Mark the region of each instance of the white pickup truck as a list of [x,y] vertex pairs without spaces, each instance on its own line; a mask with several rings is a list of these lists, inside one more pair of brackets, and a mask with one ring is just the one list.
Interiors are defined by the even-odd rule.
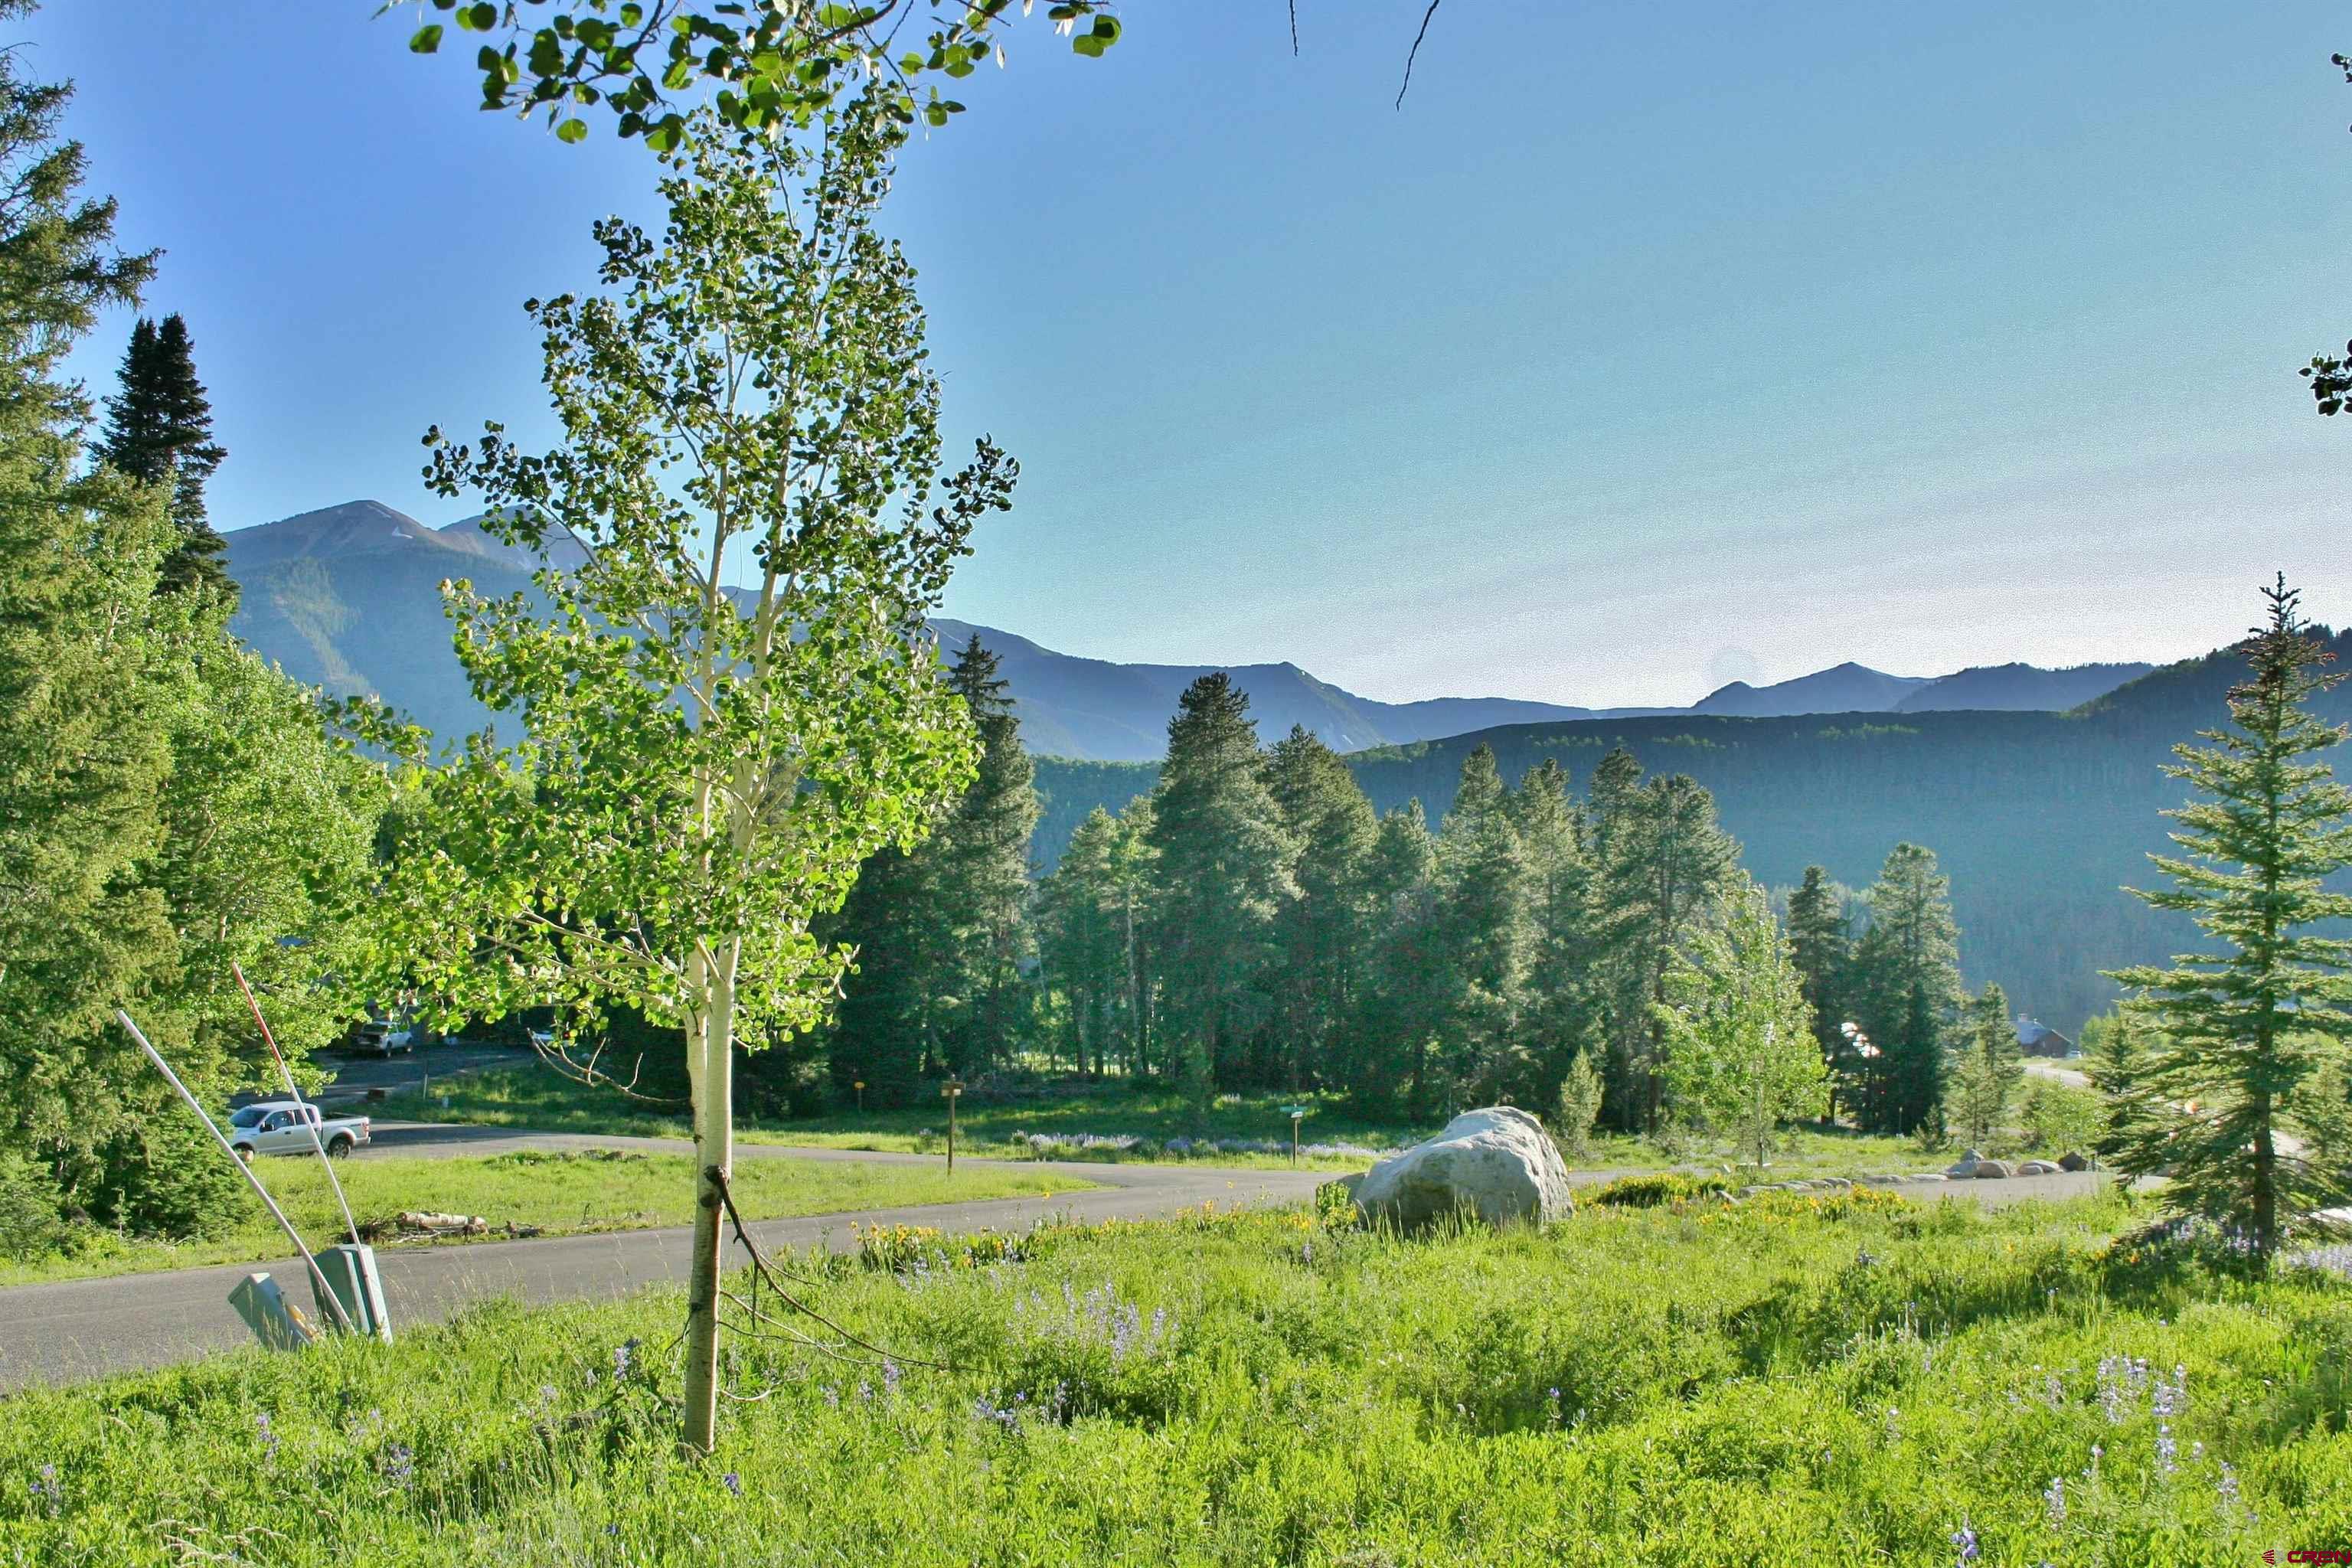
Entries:
[[370,1142],[370,1122],[366,1117],[323,1118],[318,1107],[306,1101],[285,1100],[253,1103],[235,1110],[229,1120],[228,1140],[234,1151],[247,1162],[258,1155],[307,1154],[314,1151],[312,1128],[328,1154],[340,1158]]

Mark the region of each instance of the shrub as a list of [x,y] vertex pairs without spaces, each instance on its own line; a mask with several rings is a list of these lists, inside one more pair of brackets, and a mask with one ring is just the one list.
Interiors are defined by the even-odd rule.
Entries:
[[1564,1160],[1577,1163],[1590,1156],[1591,1144],[1591,1135],[1601,1106],[1603,1084],[1588,1051],[1580,1054],[1562,1080],[1551,1134]]
[[59,1213],[58,1190],[33,1163],[15,1153],[0,1152],[0,1257],[30,1260],[50,1252],[62,1241],[65,1229]]
[[2086,1149],[2097,1137],[2102,1121],[2103,1101],[2095,1092],[2047,1079],[2035,1079],[2028,1089],[2020,1110],[2021,1126],[2029,1150],[2054,1154]]

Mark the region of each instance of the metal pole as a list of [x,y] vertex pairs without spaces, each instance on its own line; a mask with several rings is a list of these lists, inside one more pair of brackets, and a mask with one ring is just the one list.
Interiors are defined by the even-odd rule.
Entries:
[[247,1163],[239,1157],[205,1110],[124,1010],[118,1008],[115,1016],[156,1068],[193,1111],[234,1165],[238,1169],[299,1251],[321,1296],[325,1299],[344,1331],[356,1331],[339,1298],[299,1234]]
[[[232,972],[247,1001],[263,1037],[276,1062],[288,1092],[299,1105],[305,1103],[260,1010],[253,992],[238,963],[232,962]],[[305,1121],[345,1221],[353,1246],[363,1245],[352,1211],[323,1143],[318,1121]]]

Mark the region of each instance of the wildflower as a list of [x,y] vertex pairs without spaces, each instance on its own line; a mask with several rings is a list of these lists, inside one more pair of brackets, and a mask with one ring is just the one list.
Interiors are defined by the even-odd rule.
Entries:
[[266,1458],[273,1458],[278,1445],[278,1439],[274,1431],[269,1415],[266,1412],[257,1414],[257,1439]]
[[2177,1443],[2168,1424],[2159,1423],[2155,1442],[2156,1458],[2161,1472],[2168,1477],[2177,1470]]
[[886,1397],[895,1396],[898,1392],[901,1375],[900,1371],[895,1362],[886,1359],[883,1363],[883,1371]]
[[381,1470],[385,1479],[393,1486],[404,1489],[412,1484],[414,1473],[413,1451],[405,1445],[394,1443],[386,1448],[381,1461]]
[[58,1469],[55,1464],[45,1464],[41,1468],[36,1479],[30,1483],[30,1493],[36,1502],[46,1503],[48,1511],[54,1516],[62,1501],[62,1488],[58,1477]]
[[2053,1527],[2063,1525],[2066,1517],[2066,1508],[2063,1478],[2053,1476],[2042,1495],[2050,1522]]
[[821,1392],[825,1403],[829,1408],[838,1409],[840,1405],[840,1391],[835,1385],[827,1384],[822,1387]]
[[2220,1478],[2217,1483],[2217,1489],[2221,1499],[2225,1505],[2235,1506],[2241,1502],[2239,1484],[2233,1468],[2224,1461],[2220,1468]]
[[1949,1537],[1950,1542],[1958,1550],[1957,1563],[1962,1565],[1975,1562],[1979,1556],[1978,1534],[1964,1518],[1963,1525]]
[[635,1352],[642,1342],[632,1337],[616,1347],[614,1352],[614,1378],[616,1383],[627,1381],[633,1367]]
[[739,1473],[730,1471],[721,1478],[722,1483],[732,1495],[740,1498],[742,1494],[742,1489]]

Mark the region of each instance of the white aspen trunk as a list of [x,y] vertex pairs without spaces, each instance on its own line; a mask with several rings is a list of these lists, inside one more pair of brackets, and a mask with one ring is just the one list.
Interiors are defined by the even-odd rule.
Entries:
[[698,1014],[688,1044],[693,1079],[697,1183],[695,1226],[689,1267],[682,1446],[693,1455],[709,1455],[715,1446],[718,1395],[719,1297],[723,1246],[722,1185],[731,1178],[731,1047],[739,942],[723,945],[714,962],[696,961],[708,975],[708,1003]]

